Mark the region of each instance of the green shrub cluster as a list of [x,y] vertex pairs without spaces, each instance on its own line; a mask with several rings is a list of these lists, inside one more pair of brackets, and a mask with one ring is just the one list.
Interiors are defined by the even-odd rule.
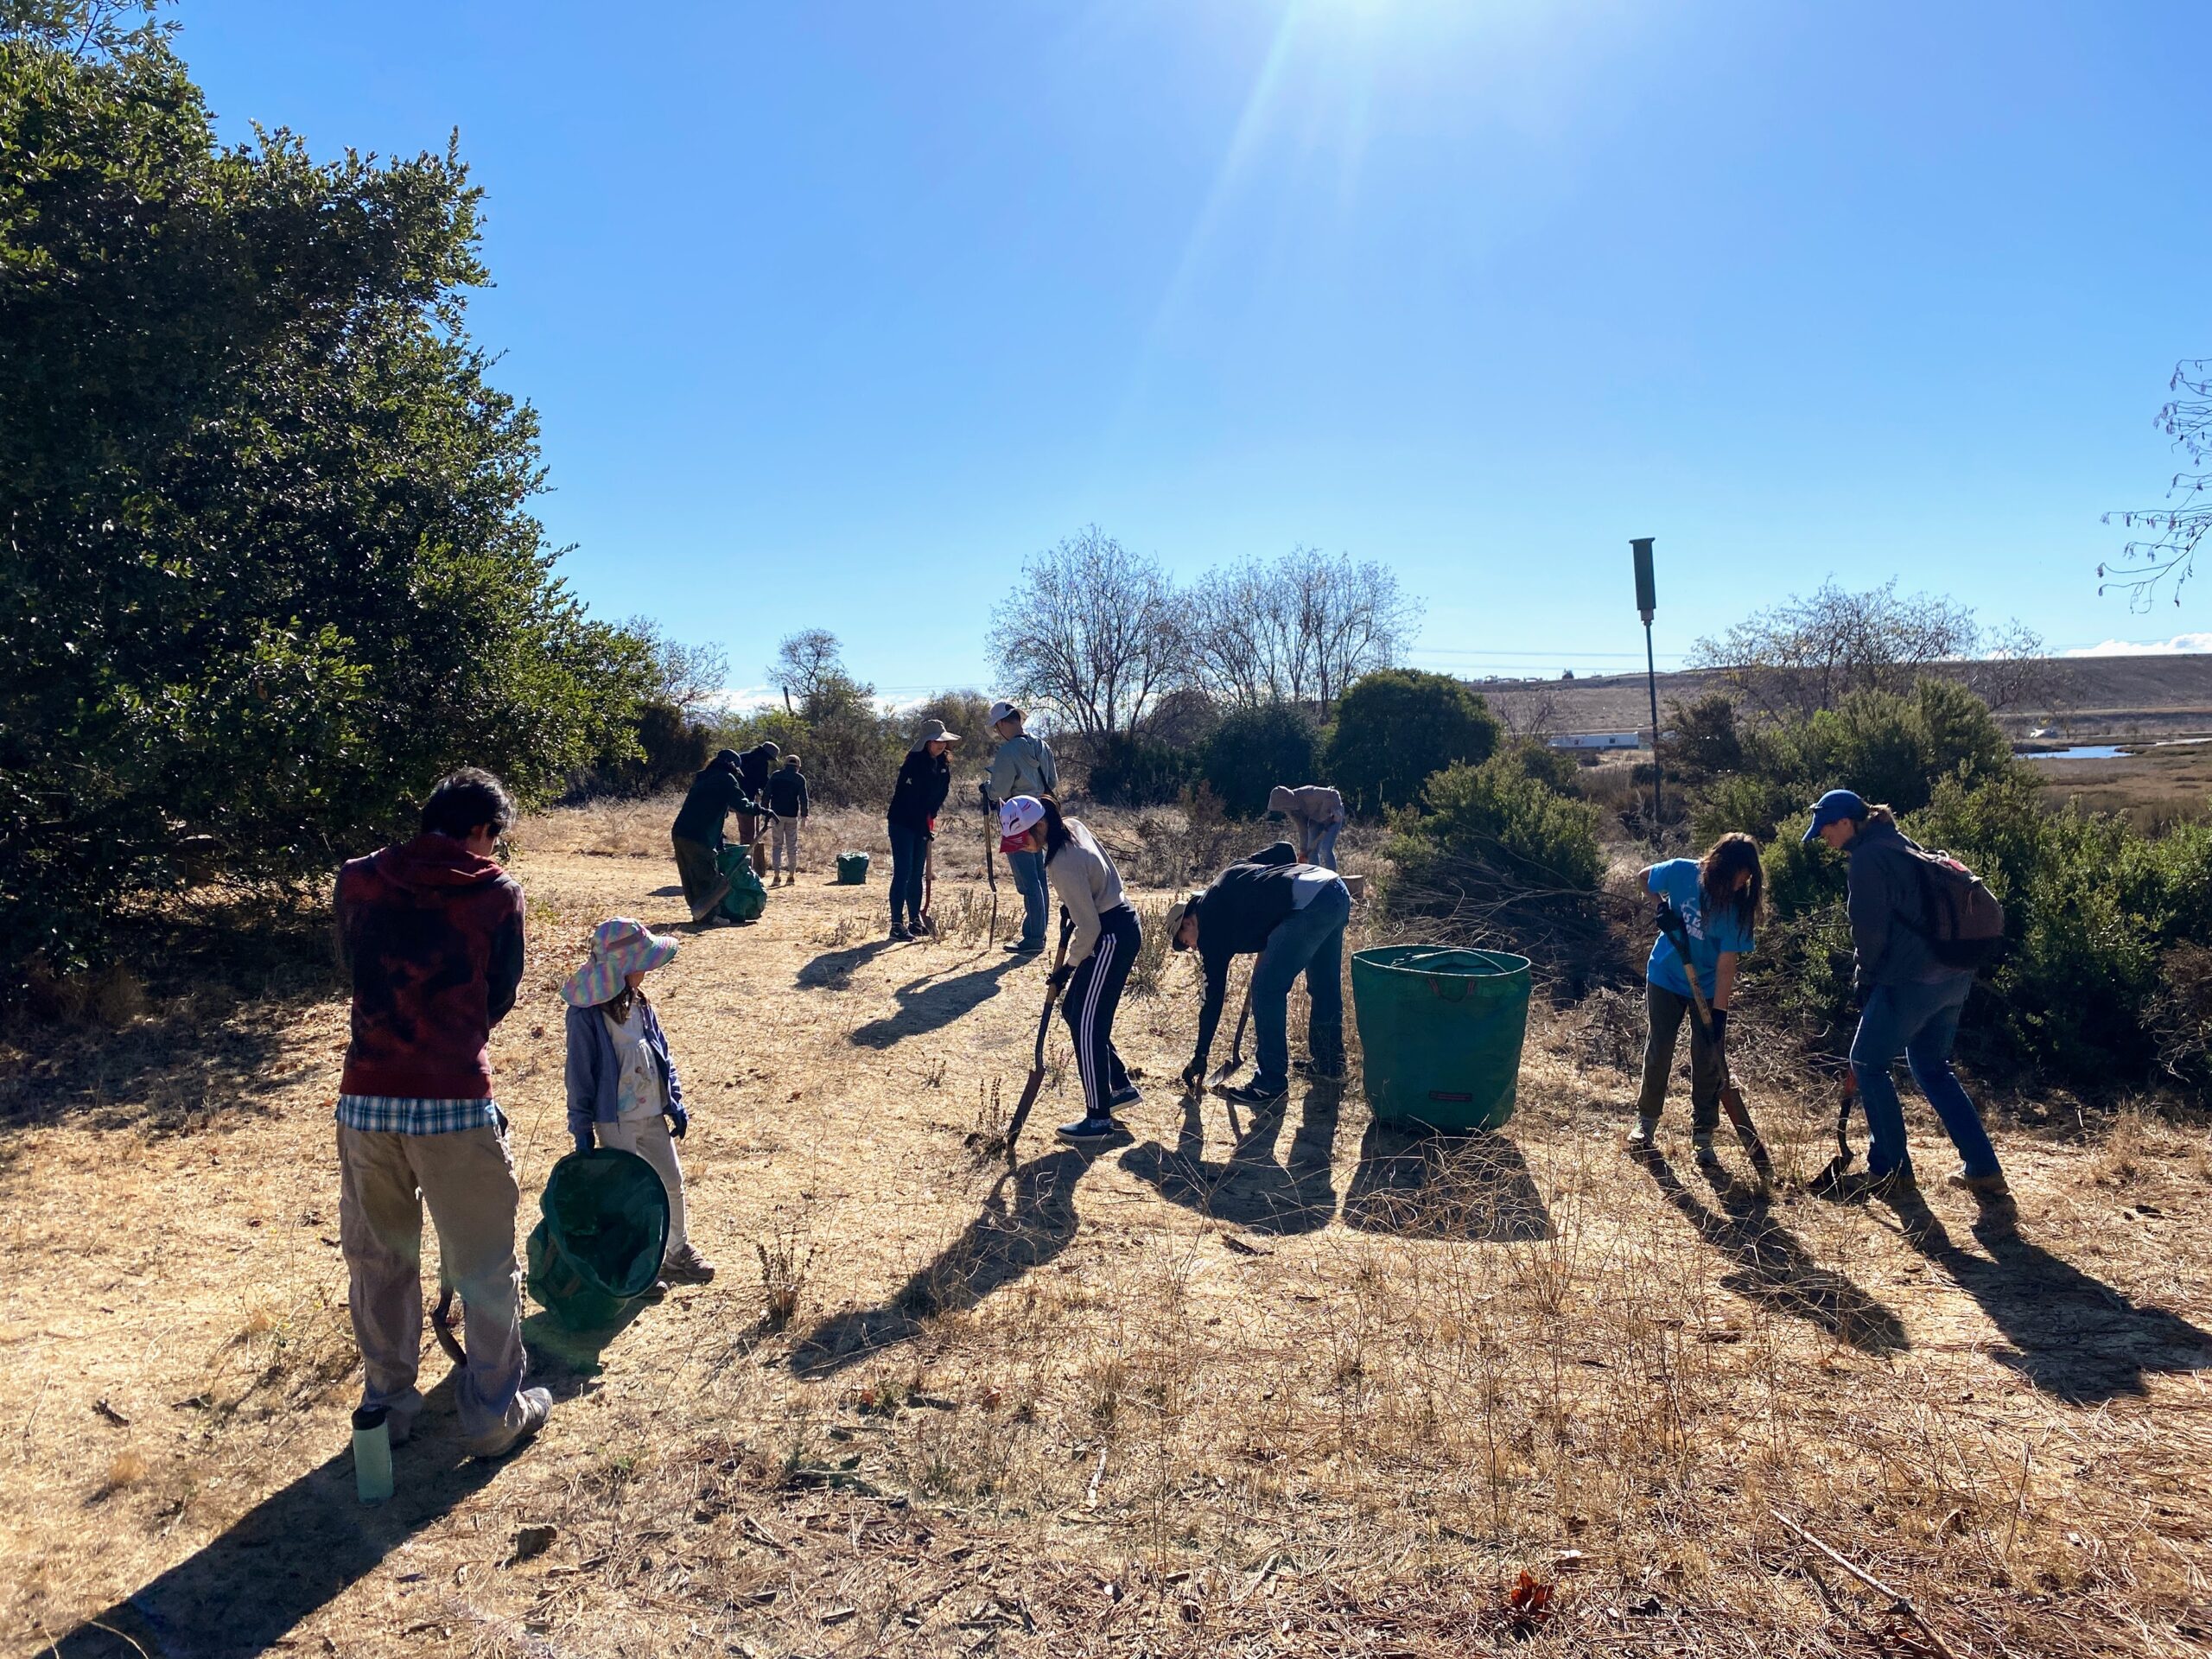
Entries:
[[1318,734],[1314,722],[1303,710],[1278,702],[1231,712],[1221,721],[1205,746],[1203,767],[1205,779],[1230,817],[1249,819],[1264,815],[1270,790],[1277,785],[1302,785],[1312,781],[1317,770]]
[[1478,765],[1455,764],[1427,779],[1421,805],[1400,814],[1388,849],[1403,882],[1414,887],[1485,873],[1494,884],[1532,890],[1593,891],[1604,870],[1604,857],[1598,836],[1599,809],[1563,793],[1553,756],[1537,746],[1516,743]]

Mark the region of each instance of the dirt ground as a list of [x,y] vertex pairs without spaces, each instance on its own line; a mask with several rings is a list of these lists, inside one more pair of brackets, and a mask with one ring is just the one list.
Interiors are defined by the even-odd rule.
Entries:
[[[1758,1196],[1737,1152],[1717,1179],[1692,1166],[1681,1099],[1649,1167],[1621,1151],[1641,1017],[1609,999],[1538,1020],[1513,1123],[1494,1136],[1423,1140],[1373,1123],[1359,1090],[1300,1084],[1281,1116],[1253,1122],[1175,1092],[1196,1016],[1190,963],[1155,962],[1117,1034],[1147,1082],[1127,1141],[1090,1156],[1051,1138],[1077,1105],[1065,1031],[1017,1168],[976,1165],[963,1139],[1012,1106],[1028,1063],[1043,972],[990,946],[982,884],[949,867],[936,898],[950,938],[895,946],[883,939],[883,885],[828,885],[839,826],[823,824],[801,885],[777,892],[761,924],[696,933],[654,987],[693,1108],[685,1158],[694,1236],[721,1270],[588,1343],[531,1317],[534,1371],[557,1402],[538,1441],[496,1465],[461,1457],[442,1359],[425,1343],[432,1406],[383,1507],[354,1501],[346,1415],[358,1386],[337,1239],[332,1123],[345,1007],[323,988],[200,1014],[193,1055],[133,1062],[130,1043],[176,1014],[157,996],[97,1041],[0,1051],[14,1109],[0,1136],[0,1631],[22,1655],[473,1654],[1456,1654],[1501,1645],[1602,1654],[2170,1654],[2212,1652],[2206,1468],[2212,1465],[2212,1248],[2197,1220],[2209,1170],[2204,1128],[2136,1111],[2102,1123],[2039,1110],[1998,1136],[2024,1211],[2018,1236],[1978,1237],[1924,1106],[1910,1103],[1930,1211]],[[573,815],[520,836],[532,941],[522,1000],[493,1044],[526,1212],[564,1145],[559,982],[603,916],[683,920],[665,857]],[[1827,1109],[1763,1076],[1753,1096],[1786,1176],[1809,1173],[1830,1150]]]

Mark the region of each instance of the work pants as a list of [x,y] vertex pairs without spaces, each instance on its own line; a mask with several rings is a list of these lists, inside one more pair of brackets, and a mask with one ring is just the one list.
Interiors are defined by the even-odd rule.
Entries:
[[1724,1077],[1720,1047],[1710,1040],[1704,1025],[1694,1015],[1692,999],[1658,984],[1647,982],[1648,1032],[1638,1111],[1644,1119],[1656,1120],[1661,1116],[1670,1078],[1680,1029],[1686,1017],[1691,1020],[1691,1072],[1692,1126],[1694,1134],[1711,1135],[1718,1127]]
[[1901,1101],[1890,1072],[1900,1053],[1959,1153],[1969,1178],[1999,1174],[1999,1160],[1977,1110],[1958,1081],[1949,1062],[1960,1016],[1974,984],[1971,973],[1955,973],[1934,981],[1877,987],[1866,998],[1850,1053],[1852,1068],[1866,1116],[1870,1140],[1868,1173],[1878,1177],[1910,1163]]
[[1288,1082],[1287,998],[1300,973],[1306,976],[1310,1002],[1308,1033],[1309,1056],[1316,1070],[1325,1074],[1341,1074],[1344,1065],[1341,973],[1343,938],[1351,907],[1349,893],[1340,880],[1276,925],[1254,967],[1249,991],[1256,1052],[1254,1086],[1274,1093],[1286,1089]]
[[797,817],[779,817],[772,825],[772,864],[774,873],[797,874],[798,868],[798,835],[800,821]]

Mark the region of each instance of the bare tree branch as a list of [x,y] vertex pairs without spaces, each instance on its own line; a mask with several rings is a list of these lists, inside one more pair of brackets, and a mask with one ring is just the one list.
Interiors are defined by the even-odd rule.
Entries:
[[1001,681],[1033,709],[1042,709],[1089,738],[1134,734],[1154,701],[1180,683],[1185,652],[1174,590],[1155,559],[1131,553],[1093,524],[1027,562],[1020,583],[993,613],[988,647],[1000,664]]
[[[2180,605],[2180,590],[2194,573],[2194,559],[2212,524],[2212,472],[2183,470],[2171,479],[2164,507],[2106,513],[2102,522],[2145,533],[2120,549],[2121,569],[2099,564],[2100,594],[2113,588],[2128,594],[2131,611],[2147,612],[2162,582],[2171,582],[2174,604]],[[2197,468],[2212,454],[2212,359],[2181,360],[2169,380],[2170,399],[2160,410],[2155,423]]]

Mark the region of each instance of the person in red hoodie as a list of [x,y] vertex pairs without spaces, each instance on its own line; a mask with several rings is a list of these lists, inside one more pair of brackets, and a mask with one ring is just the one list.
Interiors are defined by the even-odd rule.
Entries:
[[507,1122],[493,1098],[488,1034],[513,1006],[524,963],[524,893],[491,855],[515,812],[498,779],[470,767],[441,780],[422,809],[420,836],[343,865],[335,890],[338,939],[353,987],[351,1032],[335,1115],[340,1178],[340,1241],[350,1274],[350,1312],[365,1369],[362,1409],[383,1412],[394,1446],[407,1440],[424,1402],[416,1387],[423,1322],[419,1263],[423,1202],[437,1230],[445,1274],[465,1301],[467,1364],[456,1386],[457,1409],[467,1448],[477,1457],[499,1457],[536,1433],[549,1414],[548,1392],[524,1387],[520,1274],[513,1243],[519,1193],[506,1140]]

